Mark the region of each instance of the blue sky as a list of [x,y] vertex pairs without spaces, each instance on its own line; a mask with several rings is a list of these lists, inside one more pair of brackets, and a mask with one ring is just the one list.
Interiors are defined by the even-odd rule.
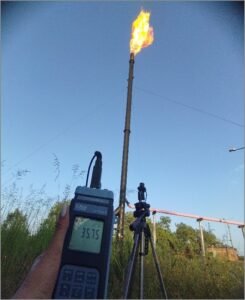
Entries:
[[[6,188],[14,179],[14,174],[20,169],[26,169],[30,171],[21,182],[23,189],[27,192],[31,184],[38,188],[45,184],[47,193],[54,197],[62,193],[66,184],[72,183],[73,190],[77,184],[85,184],[85,176],[72,181],[72,165],[79,164],[81,170],[86,170],[95,149],[103,153],[103,168],[102,187],[115,191],[115,207],[118,204],[128,72],[130,26],[142,7],[151,12],[151,24],[154,28],[155,42],[136,56],[135,65],[128,173],[129,200],[133,203],[137,200],[137,187],[140,182],[144,182],[148,191],[148,200],[152,207],[227,219],[244,221],[244,150],[229,153],[228,148],[244,146],[244,53],[243,10],[239,2],[119,2],[44,2],[9,3],[2,8],[2,185]],[[242,252],[243,246],[242,233],[235,227],[231,227],[234,243]],[[224,225],[212,223],[211,227],[221,240],[227,229]],[[172,223],[184,222],[197,228],[196,220],[172,217]],[[55,182],[54,154],[58,157],[60,164],[60,176]]]

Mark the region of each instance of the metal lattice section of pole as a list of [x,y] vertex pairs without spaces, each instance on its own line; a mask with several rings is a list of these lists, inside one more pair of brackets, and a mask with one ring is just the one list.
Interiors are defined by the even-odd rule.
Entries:
[[127,94],[127,101],[125,121],[124,137],[123,152],[122,160],[121,179],[120,189],[119,204],[119,212],[117,226],[117,239],[123,240],[124,236],[124,229],[125,207],[126,197],[127,177],[128,159],[129,147],[130,125],[131,116],[132,96],[133,79],[134,63],[134,54],[132,53],[130,54],[129,67],[128,87]]

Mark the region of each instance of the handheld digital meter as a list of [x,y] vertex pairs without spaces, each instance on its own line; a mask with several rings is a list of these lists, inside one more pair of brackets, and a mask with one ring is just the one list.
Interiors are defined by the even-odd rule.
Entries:
[[66,235],[63,248],[61,263],[57,280],[53,295],[54,299],[87,299],[106,298],[109,269],[112,236],[114,219],[113,200],[113,193],[108,190],[103,190],[78,186],[76,189],[74,199],[72,199],[70,207],[70,223]]

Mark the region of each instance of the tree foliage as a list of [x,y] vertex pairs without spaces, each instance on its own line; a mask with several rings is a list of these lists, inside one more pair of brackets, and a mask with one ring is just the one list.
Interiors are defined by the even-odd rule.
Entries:
[[160,222],[159,220],[158,224],[161,228],[166,230],[169,231],[170,231],[170,227],[171,221],[170,217],[166,216],[161,216],[160,218]]
[[18,229],[19,232],[22,232],[26,234],[29,234],[28,227],[28,223],[26,215],[24,215],[18,208],[13,212],[8,214],[2,225],[2,230],[5,231],[14,231]]

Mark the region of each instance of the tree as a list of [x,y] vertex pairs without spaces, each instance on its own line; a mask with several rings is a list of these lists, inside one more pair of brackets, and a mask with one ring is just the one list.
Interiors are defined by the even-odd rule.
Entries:
[[170,217],[166,216],[162,216],[161,215],[160,220],[158,223],[161,228],[166,230],[169,231],[170,231],[170,227],[171,221]]
[[181,249],[185,252],[187,256],[192,257],[194,253],[195,254],[198,254],[200,251],[200,247],[198,231],[194,230],[192,227],[187,225],[183,223],[180,223],[176,225],[177,228],[175,233],[181,244]]
[[14,231],[18,230],[18,232],[22,231],[24,233],[29,234],[27,217],[18,209],[17,209],[13,212],[8,214],[6,220],[3,222],[2,227],[2,231]]
[[210,231],[203,230],[204,240],[206,248],[207,247],[209,247],[213,245],[214,246],[221,244],[221,243],[214,234]]

